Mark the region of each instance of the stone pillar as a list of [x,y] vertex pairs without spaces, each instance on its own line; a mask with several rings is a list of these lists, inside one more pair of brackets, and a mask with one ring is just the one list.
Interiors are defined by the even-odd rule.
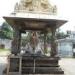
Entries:
[[51,55],[52,57],[56,56],[57,52],[56,48],[56,44],[55,39],[56,41],[55,33],[56,31],[56,27],[52,27],[51,30],[52,35],[51,38]]
[[46,43],[47,32],[44,31],[44,54],[47,53],[47,41]]
[[19,30],[20,29],[14,28],[13,39],[12,44],[11,53],[17,55],[19,52],[20,54],[20,44],[21,38],[21,34]]

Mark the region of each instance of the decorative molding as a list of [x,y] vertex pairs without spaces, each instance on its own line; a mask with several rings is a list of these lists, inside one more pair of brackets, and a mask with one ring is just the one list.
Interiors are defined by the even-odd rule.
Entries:
[[23,13],[28,11],[29,12],[43,13],[48,14],[46,13],[55,15],[57,13],[57,9],[56,5],[52,6],[48,1],[49,0],[22,0],[18,3],[16,3],[14,10],[14,12],[19,13],[17,12],[22,12]]

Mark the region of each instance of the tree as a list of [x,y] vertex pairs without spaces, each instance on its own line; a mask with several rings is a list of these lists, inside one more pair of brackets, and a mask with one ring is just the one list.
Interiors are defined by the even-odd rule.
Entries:
[[56,34],[56,38],[59,39],[63,39],[69,36],[65,33],[63,32],[59,32],[57,33]]
[[6,22],[4,22],[1,27],[0,34],[0,38],[3,38],[6,39],[4,38],[8,39],[12,39],[13,37],[13,30],[10,25]]

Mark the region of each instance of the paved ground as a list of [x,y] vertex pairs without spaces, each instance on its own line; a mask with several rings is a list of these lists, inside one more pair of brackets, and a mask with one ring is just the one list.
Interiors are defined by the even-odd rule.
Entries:
[[[62,58],[59,63],[64,71],[65,71],[65,75],[75,75],[75,59],[71,58]],[[5,67],[7,63],[7,58],[4,56],[5,57],[1,56],[0,59],[0,75],[2,75],[2,72]]]
[[75,59],[73,58],[66,58],[61,60],[60,59],[60,64],[62,68],[65,72],[65,75],[75,75]]
[[0,57],[0,75],[2,75],[2,71],[3,71],[7,63],[6,57],[2,57],[4,56]]
[[6,58],[9,53],[8,51],[0,51],[0,75],[2,75],[2,72],[6,66],[7,62],[7,58]]

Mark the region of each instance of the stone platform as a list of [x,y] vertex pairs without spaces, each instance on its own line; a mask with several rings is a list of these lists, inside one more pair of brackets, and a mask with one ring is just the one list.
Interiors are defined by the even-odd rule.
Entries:
[[[9,60],[10,58],[10,66],[9,71],[9,75],[20,75],[18,74],[24,75],[28,75],[33,74],[31,75],[35,74],[34,75],[36,74],[37,75],[41,74],[40,75],[44,74],[47,75],[45,74],[50,75],[60,75],[64,74],[64,70],[63,72],[62,69],[59,67],[58,62],[59,58],[57,57],[53,57],[39,56],[22,56],[21,61],[20,60],[19,62],[20,58],[14,58],[10,57]],[[4,74],[6,74],[7,70],[6,68],[4,71]]]

